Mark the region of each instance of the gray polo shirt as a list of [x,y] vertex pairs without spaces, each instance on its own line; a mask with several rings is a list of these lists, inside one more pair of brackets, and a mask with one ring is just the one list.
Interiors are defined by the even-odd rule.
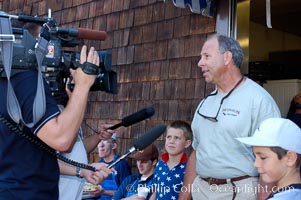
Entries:
[[210,121],[201,116],[198,112],[205,116],[215,117],[220,105],[221,99],[227,94],[219,93],[208,97],[200,108],[201,102],[196,111],[192,122],[193,138],[193,147],[196,151],[196,171],[198,175],[204,178],[210,177],[222,179],[232,178],[246,175],[253,176],[259,176],[253,165],[255,157],[252,151],[252,147],[245,145],[234,138],[252,136],[256,129],[263,120],[272,117],[280,117],[280,112],[275,102],[268,92],[259,85],[250,79],[246,79],[243,83],[236,88],[229,97],[224,100],[217,118],[217,122]]

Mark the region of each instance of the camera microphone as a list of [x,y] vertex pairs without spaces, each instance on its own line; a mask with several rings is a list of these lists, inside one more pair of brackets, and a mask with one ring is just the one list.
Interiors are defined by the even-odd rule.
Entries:
[[48,22],[49,20],[49,18],[45,18],[30,16],[24,15],[20,14],[22,15],[18,15],[13,18],[15,18],[19,20],[19,21],[30,22],[41,24],[41,25]]
[[107,35],[105,31],[92,30],[90,29],[81,28],[75,29],[77,28],[70,28],[56,27],[49,31],[51,32],[54,32],[58,34],[64,34],[69,36],[74,37],[81,39],[94,40],[105,40]]
[[137,123],[150,117],[155,113],[155,109],[152,107],[147,107],[128,116],[123,118],[120,123],[119,123],[108,128],[112,130],[117,128],[121,126],[127,127],[133,124]]
[[107,167],[110,168],[111,168],[121,161],[123,159],[128,156],[135,151],[144,149],[151,144],[159,137],[163,134],[166,129],[166,126],[164,125],[158,125],[151,130],[135,140],[133,145],[134,146],[130,148],[128,152],[121,156],[114,162]]

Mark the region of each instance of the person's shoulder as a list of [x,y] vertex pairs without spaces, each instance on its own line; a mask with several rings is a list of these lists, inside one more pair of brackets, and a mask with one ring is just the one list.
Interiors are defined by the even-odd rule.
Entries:
[[25,71],[24,71],[17,73],[14,75],[13,76],[14,79],[30,79],[28,78],[32,79],[36,78],[38,75],[37,71],[33,70],[27,70]]
[[301,199],[301,184],[291,184],[291,185],[284,187],[280,189],[273,194],[268,197],[267,200],[279,200],[296,199]]
[[125,179],[136,179],[140,177],[142,175],[138,174],[130,174],[132,175],[128,175]]
[[276,103],[271,95],[265,88],[254,81],[248,78],[246,80],[246,84],[242,87],[242,91],[243,91],[245,95],[244,98],[247,99],[252,99],[252,101],[260,102],[264,102],[269,104],[271,103],[274,105],[276,105]]
[[124,164],[128,165],[128,162],[126,160],[122,159],[123,160],[120,160],[119,164],[122,165],[120,164],[126,165]]
[[141,174],[133,174],[128,176],[131,176],[132,179],[137,179],[141,177]]
[[126,176],[124,180],[121,182],[125,183],[123,182],[128,183],[129,183],[134,181],[140,177],[142,175],[136,174],[133,174]]
[[[122,168],[120,169],[127,167],[125,168],[130,168],[128,162],[125,160],[123,159],[119,161],[114,168],[117,169]],[[114,160],[115,161],[118,159]]]
[[156,163],[155,167],[155,171],[160,170],[158,169],[162,167],[161,166],[165,163],[161,160],[160,160]]
[[260,85],[256,82],[249,78],[246,78],[246,80],[244,86],[245,88],[243,89],[251,89],[255,91],[253,92],[263,92],[267,91],[263,88],[264,87]]

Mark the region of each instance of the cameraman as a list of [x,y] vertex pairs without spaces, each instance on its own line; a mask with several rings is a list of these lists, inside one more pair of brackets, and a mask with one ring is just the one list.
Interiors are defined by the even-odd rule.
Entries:
[[[98,184],[103,181],[92,171],[82,168],[78,166],[71,165],[62,161],[58,159],[59,169],[60,167],[59,192],[59,200],[78,200],[82,199],[83,190],[85,181],[95,185],[99,185]],[[102,139],[103,135],[99,133],[88,136],[84,138],[81,128],[80,128],[78,136],[71,149],[67,152],[60,152],[60,154],[66,158],[70,159],[79,163],[88,164],[87,154],[93,151],[101,139]],[[22,24],[23,28],[27,30],[35,38],[39,37],[41,30],[42,26],[40,24],[29,22],[24,23],[26,24]],[[56,97],[57,102],[59,106],[60,111],[62,111],[66,105],[66,99],[64,95],[60,97]],[[104,130],[113,125],[106,124],[102,124],[99,129]],[[102,167],[100,163],[91,163],[95,167]],[[70,99],[71,92],[67,92],[70,90],[66,90],[66,94]],[[69,189],[72,188],[72,190]]]
[[[34,143],[19,135],[9,128],[4,124],[0,122],[0,199],[47,199],[51,200],[58,199],[58,191],[59,169],[56,157],[38,147]],[[46,111],[43,117],[31,128],[25,126],[21,129],[25,135],[34,135],[49,146],[58,151],[64,152],[70,149],[77,137],[79,128],[83,118],[88,97],[89,89],[96,79],[95,75],[86,75],[80,67],[75,70],[69,69],[75,85],[65,109],[60,113],[56,102],[53,98],[49,86],[44,82],[46,105]],[[12,77],[10,79],[21,108],[24,121],[28,122],[32,120],[33,112],[33,103],[37,88],[37,72],[32,70],[18,73]],[[0,112],[6,119],[10,119],[7,109],[7,78],[0,78],[0,90],[2,94],[0,97]],[[83,46],[81,50],[80,59],[80,63],[88,62],[99,66],[99,56],[92,46],[87,54],[87,47]],[[103,167],[97,169],[98,171],[94,174],[100,179],[105,179],[113,170]],[[113,131],[106,131],[102,130],[102,136],[110,138]]]

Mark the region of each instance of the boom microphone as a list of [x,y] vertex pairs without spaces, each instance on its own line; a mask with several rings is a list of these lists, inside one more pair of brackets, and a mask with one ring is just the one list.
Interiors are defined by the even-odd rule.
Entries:
[[142,150],[144,149],[151,144],[166,130],[166,126],[164,125],[158,125],[149,132],[143,135],[134,141],[133,145],[136,150]]
[[164,125],[158,125],[150,131],[137,139],[134,142],[133,147],[130,148],[128,152],[120,157],[114,162],[107,167],[110,168],[111,168],[123,159],[128,156],[132,153],[137,150],[142,150],[144,149],[155,141],[159,136],[163,134],[163,133],[166,129],[166,126]]
[[117,124],[112,126],[113,127],[107,128],[113,130],[121,126],[127,127],[133,124],[137,123],[150,117],[155,113],[155,111],[153,107],[147,107],[128,116],[123,118],[120,123]]
[[58,34],[64,34],[69,36],[74,37],[81,39],[96,40],[105,40],[107,35],[105,31],[92,30],[90,29],[81,28],[75,29],[77,28],[71,28],[55,27],[54,29],[50,30],[50,32],[54,32]]

